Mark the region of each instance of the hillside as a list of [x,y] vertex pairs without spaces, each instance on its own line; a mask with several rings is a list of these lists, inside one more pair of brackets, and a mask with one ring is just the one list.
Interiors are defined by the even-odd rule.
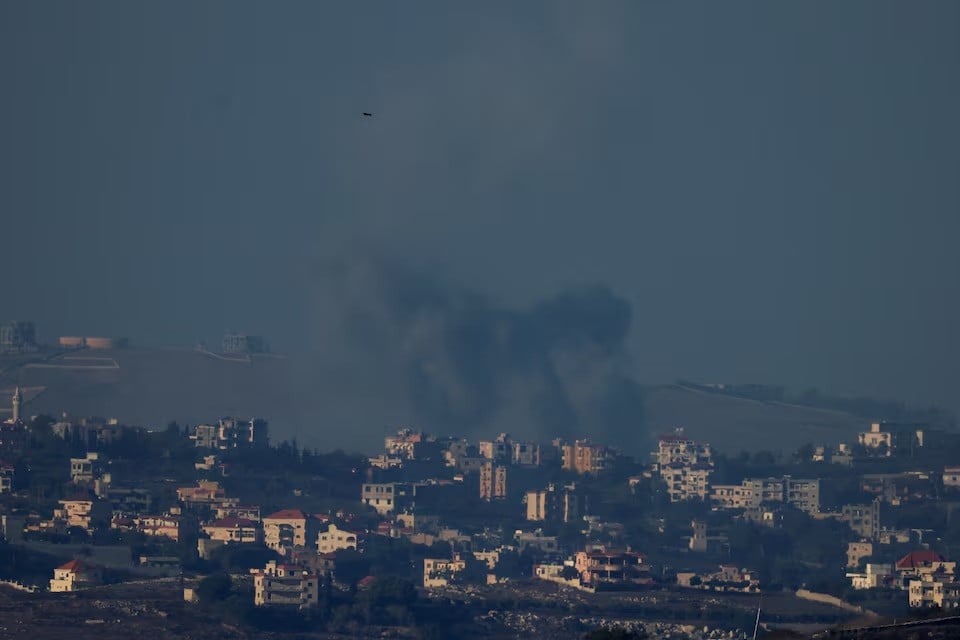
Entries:
[[773,402],[765,402],[706,392],[676,385],[668,385],[649,389],[646,398],[646,422],[653,433],[666,433],[681,425],[689,436],[712,443],[718,450],[728,453],[763,450],[782,451],[786,456],[807,442],[835,445],[839,442],[855,441],[857,432],[865,429],[865,420],[844,412]]
[[[369,451],[377,448],[385,431],[405,424],[410,414],[399,392],[391,397],[363,377],[351,376],[316,357],[257,356],[246,360],[232,360],[189,349],[126,349],[122,350],[69,352],[44,359],[6,361],[0,379],[0,394],[8,396],[15,384],[25,387],[24,414],[108,415],[127,423],[160,428],[172,420],[189,425],[223,416],[262,416],[270,420],[273,440],[295,437],[306,446]],[[647,389],[645,422],[651,437],[683,425],[689,435],[711,442],[719,450],[732,453],[765,449],[788,453],[807,442],[833,443],[850,440],[863,426],[863,421],[846,413],[737,398],[671,385]],[[457,425],[423,425],[431,431],[458,432]],[[530,437],[519,424],[505,428],[519,437]]]

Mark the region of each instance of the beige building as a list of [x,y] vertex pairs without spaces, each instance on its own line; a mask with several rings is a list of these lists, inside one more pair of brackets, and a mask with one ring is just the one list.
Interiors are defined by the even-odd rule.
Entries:
[[880,502],[877,500],[869,504],[849,505],[844,505],[841,510],[842,515],[840,519],[847,523],[851,530],[861,537],[873,541],[878,540],[880,531]]
[[12,492],[15,473],[15,466],[7,461],[0,460],[0,494],[8,493]]
[[561,446],[562,456],[562,466],[565,470],[572,471],[578,474],[597,474],[608,468],[616,458],[616,452],[609,447],[602,445],[594,445],[587,439],[577,440],[572,444],[565,444]]
[[102,584],[102,572],[100,568],[78,559],[75,559],[54,569],[54,577],[50,581],[50,592],[70,592]]
[[319,579],[317,574],[299,565],[278,565],[274,560],[267,564],[263,570],[253,570],[255,606],[279,606],[296,607],[300,609],[306,609],[317,605],[319,593]]
[[481,499],[489,500],[505,498],[507,494],[507,469],[505,466],[495,465],[491,460],[481,465],[479,477],[479,494]]
[[283,554],[297,547],[305,547],[312,537],[308,531],[308,523],[316,521],[299,509],[286,509],[274,513],[263,518],[262,522],[265,542],[268,548]]
[[458,553],[451,559],[424,558],[423,581],[423,588],[434,588],[446,586],[459,574],[463,572],[466,568],[466,559]]
[[658,441],[658,449],[655,453],[658,468],[662,468],[668,465],[679,463],[683,465],[712,464],[712,450],[710,445],[706,443],[700,443],[683,435],[682,427],[673,434],[661,436]]
[[858,590],[886,587],[891,585],[893,581],[893,567],[889,564],[881,564],[867,563],[863,573],[847,573],[846,577],[851,580],[851,588]]
[[858,542],[849,542],[847,546],[847,568],[854,568],[858,567],[862,559],[867,558],[873,555],[873,543],[869,541],[860,541]]
[[581,582],[586,585],[597,585],[601,583],[628,583],[641,584],[651,582],[647,568],[644,564],[644,558],[641,554],[630,551],[619,551],[604,549],[589,551],[580,551],[575,554],[575,568],[579,574]]
[[70,458],[70,469],[71,481],[75,483],[91,483],[103,475],[105,461],[98,452],[88,452],[84,458]]
[[586,511],[586,498],[578,493],[574,484],[561,487],[551,484],[544,490],[526,492],[526,517],[528,521],[558,520],[567,523],[580,520]]
[[679,463],[673,463],[661,469],[661,476],[667,487],[667,492],[672,503],[695,499],[706,501],[710,494],[709,478],[713,471],[712,467],[706,464],[686,465]]
[[202,527],[203,532],[213,541],[228,544],[255,544],[263,541],[263,532],[259,524],[250,520],[239,518],[225,518],[207,524]]
[[104,528],[109,528],[112,511],[110,504],[93,496],[78,495],[71,498],[59,500],[60,508],[54,510],[53,519],[62,521],[67,528],[74,527],[80,527],[91,533],[97,529]]
[[951,467],[945,467],[942,478],[944,487],[949,487],[956,488],[960,487],[960,466],[955,466]]
[[361,538],[361,534],[354,532],[339,529],[336,525],[330,524],[325,531],[321,531],[317,536],[317,549],[318,553],[331,553],[343,549],[349,549],[358,550]]
[[928,574],[922,576],[918,579],[910,580],[908,587],[909,607],[914,608],[926,608],[935,607],[943,610],[956,609],[960,604],[960,583],[953,581],[952,577],[936,577]]
[[197,506],[209,506],[213,508],[236,505],[240,502],[235,498],[227,498],[225,489],[221,488],[218,481],[214,481],[200,480],[195,487],[186,487],[177,489],[178,500],[186,507]]
[[710,499],[714,506],[723,509],[757,509],[765,504],[778,503],[789,504],[807,513],[818,513],[820,505],[820,488],[819,479],[798,479],[786,476],[782,478],[767,478],[763,479],[751,478],[745,479],[738,485],[715,485],[711,488]]
[[148,536],[155,537],[165,537],[175,542],[180,542],[187,534],[196,532],[196,521],[187,519],[180,515],[166,514],[162,515],[142,515],[133,519],[136,530]]

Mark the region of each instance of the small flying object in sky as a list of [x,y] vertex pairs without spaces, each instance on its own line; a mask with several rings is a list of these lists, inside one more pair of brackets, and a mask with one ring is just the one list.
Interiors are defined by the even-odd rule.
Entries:
[[373,115],[372,113],[368,112],[362,112],[362,115],[365,117],[372,117]]

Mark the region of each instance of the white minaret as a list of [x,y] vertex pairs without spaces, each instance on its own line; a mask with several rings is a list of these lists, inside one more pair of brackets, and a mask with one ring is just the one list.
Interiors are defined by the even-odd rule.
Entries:
[[18,385],[15,390],[12,400],[12,418],[13,422],[19,421],[20,415],[20,409],[22,398],[21,391],[19,385]]

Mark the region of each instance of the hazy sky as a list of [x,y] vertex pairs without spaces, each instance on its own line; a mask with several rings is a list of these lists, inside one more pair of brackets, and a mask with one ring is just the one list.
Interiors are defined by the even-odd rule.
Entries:
[[628,342],[642,380],[769,381],[845,393],[868,393],[956,407],[960,372],[960,254],[960,3],[954,2],[341,2],[6,2],[0,3],[0,210],[7,276],[0,317],[33,319],[47,340],[62,334],[126,335],[139,344],[184,344],[216,338],[227,328],[267,334],[277,350],[297,350],[316,319],[315,274],[330,257],[375,251],[520,309],[572,285],[602,282],[633,305],[633,323]]

